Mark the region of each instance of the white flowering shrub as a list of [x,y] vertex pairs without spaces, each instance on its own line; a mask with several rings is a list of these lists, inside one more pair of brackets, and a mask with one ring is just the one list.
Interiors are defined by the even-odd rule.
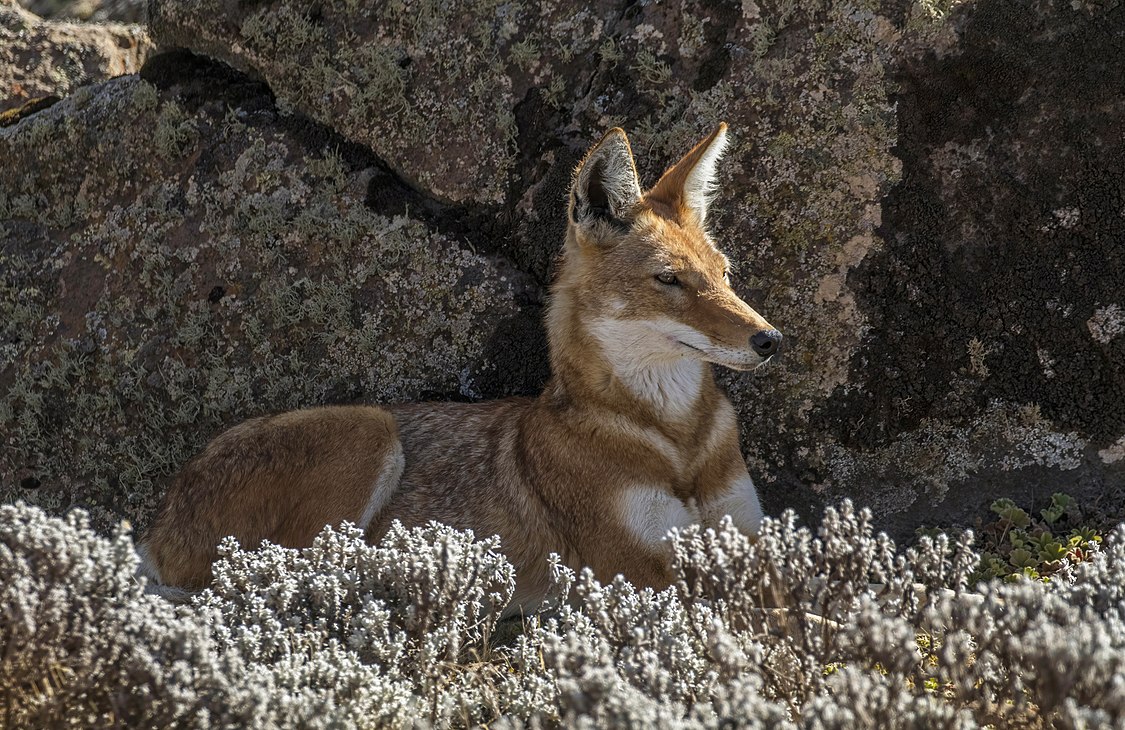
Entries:
[[196,606],[216,612],[223,620],[214,629],[221,648],[239,656],[248,668],[247,683],[261,689],[261,700],[278,724],[291,727],[383,727],[421,718],[432,724],[479,720],[493,699],[488,673],[474,669],[485,641],[513,594],[514,569],[499,553],[496,537],[475,543],[472,536],[437,524],[409,531],[396,524],[378,547],[364,543],[362,531],[352,526],[325,530],[307,550],[293,550],[267,544],[253,552],[241,551],[232,539],[223,545],[212,589],[198,596]]
[[73,513],[64,519],[49,517],[35,507],[0,505],[0,726],[9,728],[72,727],[204,727],[249,724],[254,710],[233,680],[243,672],[239,657],[223,653],[205,628],[216,616],[177,608],[146,593],[134,577],[138,561],[128,534],[122,529],[110,540],[93,534],[83,513]]
[[899,555],[889,538],[874,535],[868,512],[858,513],[848,504],[827,511],[818,535],[797,526],[793,514],[764,522],[760,535],[752,542],[725,523],[718,532],[695,527],[680,533],[672,540],[679,585],[662,592],[640,591],[621,579],[603,587],[586,571],[576,578],[573,589],[578,597],[517,648],[525,654],[542,655],[558,689],[554,708],[546,704],[543,718],[560,719],[565,724],[599,726],[634,723],[712,727],[775,727],[800,724],[816,727],[957,726],[967,716],[928,694],[917,681],[924,660],[916,642],[917,625],[926,607],[946,593],[963,593],[976,560],[966,540],[953,546],[945,539],[923,541],[918,549]]
[[512,595],[515,574],[496,543],[438,525],[409,530],[397,527],[378,545],[367,545],[355,528],[327,529],[303,551],[266,545],[251,551],[226,542],[213,587],[178,609],[143,591],[131,540],[124,530],[109,539],[93,534],[81,513],[58,519],[26,505],[0,506],[0,727],[425,727],[430,726],[551,727],[818,728],[1125,727],[1125,527],[1119,528],[1088,561],[1060,569],[1049,582],[993,582],[967,587],[978,562],[967,535],[954,542],[940,535],[904,552],[872,529],[869,515],[846,504],[828,511],[816,532],[798,526],[792,515],[765,521],[759,538],[750,541],[725,523],[717,532],[694,527],[672,537],[677,584],[665,591],[639,590],[620,578],[608,584],[554,565],[557,610],[528,620],[514,640],[495,646],[499,616]]

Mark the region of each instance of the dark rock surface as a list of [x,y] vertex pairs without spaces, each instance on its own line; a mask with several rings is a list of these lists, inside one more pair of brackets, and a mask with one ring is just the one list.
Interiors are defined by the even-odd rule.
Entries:
[[505,334],[538,317],[534,281],[417,216],[374,210],[365,203],[372,181],[387,174],[370,154],[303,118],[278,114],[269,88],[213,61],[183,56],[153,61],[142,75],[108,81],[0,131],[0,159],[26,172],[0,182],[0,431],[0,499],[25,498],[58,509],[81,503],[104,525],[123,515],[143,524],[169,476],[223,425],[260,413],[330,402],[499,396],[524,387],[516,365],[498,374],[497,357],[510,351]]
[[350,3],[153,3],[150,7],[157,42],[230,62],[238,71],[180,51],[151,60],[142,75],[93,88],[0,132],[0,162],[38,171],[0,182],[0,308],[9,326],[0,325],[0,439],[0,497],[28,496],[58,509],[78,500],[142,520],[171,471],[215,430],[257,412],[321,402],[430,397],[484,398],[535,391],[546,375],[540,307],[562,233],[569,172],[588,144],[610,125],[627,127],[645,183],[722,119],[733,127],[712,222],[717,240],[735,262],[736,288],[787,335],[780,361],[753,374],[721,374],[741,416],[747,460],[769,512],[792,506],[807,513],[843,495],[873,507],[884,526],[902,536],[918,524],[969,521],[1000,495],[1026,500],[1058,490],[1120,506],[1125,490],[1125,145],[1125,21],[1122,4],[987,0],[957,6],[884,0],[836,0],[816,7],[774,2],[540,4]]
[[[953,16],[956,44],[944,49],[908,45],[896,72],[899,136],[895,154],[903,160],[903,177],[883,201],[883,250],[865,260],[848,279],[870,327],[862,353],[849,364],[850,387],[838,389],[815,413],[814,422],[864,461],[856,476],[893,490],[924,492],[918,503],[930,519],[963,519],[1006,492],[1039,498],[1061,488],[1091,499],[1125,499],[1125,124],[1125,4],[1036,3],[993,0],[974,5]],[[894,520],[905,527],[916,520],[912,509]]]

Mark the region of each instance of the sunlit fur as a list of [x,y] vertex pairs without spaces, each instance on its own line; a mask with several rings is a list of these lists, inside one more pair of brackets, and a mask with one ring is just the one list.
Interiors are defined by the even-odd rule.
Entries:
[[144,544],[149,574],[170,585],[194,589],[207,585],[217,542],[228,533],[251,545],[264,538],[289,546],[307,545],[322,524],[360,520],[374,508],[367,538],[377,540],[396,519],[410,526],[436,520],[483,535],[500,534],[504,551],[517,568],[517,587],[511,610],[534,609],[547,586],[548,554],[558,552],[571,567],[589,566],[605,581],[620,573],[639,585],[662,587],[670,580],[666,531],[700,520],[712,525],[728,513],[742,530],[754,532],[761,517],[757,495],[741,457],[735,412],[713,381],[709,363],[747,370],[764,362],[749,345],[752,335],[773,328],[734,293],[727,279],[729,264],[702,226],[726,132],[724,124],[669,170],[651,190],[642,194],[626,135],[612,129],[577,168],[568,207],[569,224],[546,319],[552,375],[541,396],[474,404],[434,403],[314,409],[249,421],[219,436],[178,475]]

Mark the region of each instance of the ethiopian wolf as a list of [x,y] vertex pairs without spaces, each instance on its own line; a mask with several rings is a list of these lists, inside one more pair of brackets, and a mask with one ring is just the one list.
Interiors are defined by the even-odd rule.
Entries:
[[755,532],[762,515],[757,494],[741,456],[735,411],[713,381],[710,363],[744,371],[759,366],[777,351],[782,335],[733,292],[728,279],[729,262],[709,236],[704,223],[727,133],[724,123],[662,176],[653,188],[642,193],[628,139],[621,129],[612,129],[587,153],[574,174],[568,209],[568,228],[546,319],[552,375],[541,396],[470,404],[440,402],[383,406],[322,407],[249,420],[219,435],[179,473],[141,547],[146,571],[164,592],[207,586],[220,539],[231,534],[248,547],[265,540],[292,547],[307,546],[325,525],[353,521],[376,541],[395,519],[410,527],[434,520],[501,538],[503,551],[517,568],[517,591],[510,610],[534,609],[548,584],[548,555],[555,551],[571,566],[589,566],[604,581],[619,573],[639,586],[663,587],[670,582],[668,530],[699,522],[713,526],[728,513],[740,530]]

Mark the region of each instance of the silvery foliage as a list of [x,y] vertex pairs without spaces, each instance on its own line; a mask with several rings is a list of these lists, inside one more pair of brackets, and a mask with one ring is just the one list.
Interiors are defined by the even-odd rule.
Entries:
[[1072,566],[1051,583],[992,583],[970,591],[966,581],[976,562],[968,537],[926,539],[904,553],[872,529],[870,515],[847,504],[827,511],[817,532],[798,527],[792,514],[766,520],[755,542],[731,528],[685,530],[671,538],[677,584],[663,592],[637,588],[620,579],[608,584],[553,564],[556,610],[530,620],[511,646],[489,647],[500,612],[513,593],[513,569],[497,551],[498,543],[436,525],[410,531],[396,526],[379,546],[366,545],[355,528],[326,529],[311,548],[243,550],[225,543],[214,587],[178,610],[149,595],[132,576],[137,562],[127,533],[96,537],[79,514],[59,520],[27,506],[0,507],[0,564],[4,617],[0,630],[0,722],[9,726],[356,727],[461,726],[487,722],[493,727],[615,726],[849,728],[1085,727],[1125,725],[1125,526],[1088,563]]
[[1110,537],[1107,549],[1096,554],[1093,560],[1072,566],[1064,578],[1046,585],[1027,582],[989,584],[983,587],[983,603],[971,603],[962,595],[945,596],[927,610],[930,621],[941,618],[949,625],[940,654],[941,669],[951,682],[953,702],[972,709],[975,716],[994,725],[1010,727],[1031,724],[1029,719],[1050,717],[1053,726],[1062,728],[1125,727],[1125,525],[1119,526]]
[[196,600],[197,607],[216,612],[223,620],[214,630],[222,647],[237,654],[248,667],[247,683],[262,688],[269,715],[282,725],[301,728],[321,725],[386,727],[410,718],[437,724],[474,720],[493,702],[488,672],[472,668],[473,654],[495,626],[514,589],[514,569],[498,552],[498,538],[474,542],[472,532],[458,532],[437,523],[410,531],[396,523],[377,547],[364,543],[362,531],[350,525],[322,532],[308,549],[294,550],[266,544],[256,551],[241,551],[232,538],[223,544],[213,586]]
[[0,702],[0,727],[377,727],[471,722],[476,714],[490,711],[489,677],[494,673],[467,663],[495,624],[514,587],[514,570],[498,552],[495,538],[474,543],[472,535],[438,525],[408,531],[396,525],[379,546],[367,545],[356,528],[326,529],[309,549],[293,550],[267,545],[256,551],[241,551],[233,541],[225,542],[213,589],[201,593],[190,607],[176,607],[143,590],[132,540],[123,528],[110,540],[94,534],[80,511],[59,520],[25,504],[0,506]]
[[537,661],[552,681],[534,685],[533,721],[591,727],[645,725],[684,727],[924,728],[1125,726],[1125,526],[1112,535],[1109,548],[1052,583],[993,583],[971,591],[967,582],[979,558],[971,549],[972,536],[922,538],[916,547],[900,553],[886,536],[873,534],[870,514],[846,503],[827,511],[817,532],[798,527],[793,513],[765,520],[757,540],[749,541],[725,522],[718,531],[690,528],[672,538],[678,585],[662,592],[639,590],[621,580],[603,586],[587,570],[576,576],[557,568],[568,603],[526,635],[514,648],[521,677],[533,676]]
[[94,535],[81,511],[60,519],[47,516],[39,509],[20,505],[0,505],[0,727],[97,727],[101,726],[150,727],[237,725],[253,717],[252,702],[235,684],[243,669],[239,657],[226,654],[202,627],[215,616],[175,608],[156,596],[147,595],[133,576],[138,560],[126,530],[120,529],[110,540]]
[[[927,605],[927,591],[963,591],[976,560],[966,539],[954,546],[945,538],[923,541],[919,548],[900,555],[886,535],[873,535],[870,514],[845,505],[827,510],[818,534],[797,526],[794,514],[764,521],[759,537],[751,542],[725,521],[718,531],[694,527],[674,535],[672,543],[678,585],[664,591],[639,590],[620,579],[603,586],[587,571],[561,579],[574,581],[569,602],[516,648],[526,657],[540,655],[557,684],[558,717],[568,725],[608,726],[637,723],[697,727],[753,727],[968,726],[968,717],[935,697],[907,689],[920,664],[913,625]],[[872,667],[892,657],[896,661],[886,676]]]

